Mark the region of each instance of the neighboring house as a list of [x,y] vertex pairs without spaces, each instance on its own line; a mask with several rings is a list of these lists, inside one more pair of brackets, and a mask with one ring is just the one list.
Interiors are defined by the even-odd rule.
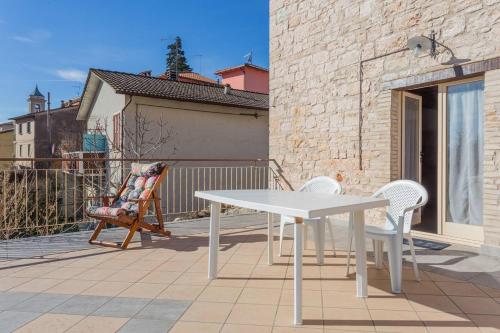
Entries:
[[[82,137],[84,130],[84,123],[76,120],[79,104],[79,99],[66,101],[62,101],[60,107],[46,111],[46,101],[37,86],[28,99],[28,113],[23,115],[12,118],[15,131],[14,145],[15,155],[16,158],[48,158],[61,156],[61,149],[67,149],[76,150],[80,149]],[[27,161],[19,161],[15,164],[20,167],[29,167],[33,166],[37,168],[46,167],[49,163],[37,161],[35,164]]]
[[[193,72],[181,72],[177,74],[176,80],[180,82],[190,83],[201,84],[217,84],[217,81],[201,75],[197,73]],[[175,79],[175,74],[168,71],[163,74],[158,76],[158,78],[165,79]]]
[[[14,158],[14,128],[12,122],[7,122],[5,123],[0,123],[0,158]],[[3,170],[8,169],[12,166],[12,162],[4,162],[0,161],[0,171]]]
[[229,84],[233,89],[237,89],[256,92],[260,93],[269,94],[269,71],[262,67],[247,63],[245,64],[216,71],[215,74],[219,75],[222,79],[222,84],[224,85]]
[[86,121],[88,130],[94,130],[98,127],[104,128],[111,142],[111,146],[118,155],[128,154],[128,157],[136,157],[131,149],[137,151],[141,148],[136,135],[137,117],[141,117],[150,123],[149,136],[153,139],[159,135],[159,122],[164,121],[163,135],[168,130],[171,137],[151,153],[140,157],[172,157],[183,158],[268,158],[268,95],[232,89],[225,89],[221,86],[195,84],[162,79],[140,75],[95,69],[90,69],[77,119]]
[[377,1],[356,1],[352,2],[303,0],[297,1],[272,0],[270,7],[270,69],[270,156],[281,164],[288,179],[297,187],[312,176],[321,175],[343,178],[347,193],[370,194],[381,186],[393,180],[407,178],[419,181],[428,189],[430,199],[421,216],[421,223],[414,228],[481,246],[483,253],[500,255],[500,96],[500,3],[496,1]]
[[[174,162],[175,167],[188,166],[235,166],[248,165],[249,162],[233,161],[240,159],[267,159],[269,146],[268,95],[226,88],[219,85],[196,84],[127,73],[95,69],[91,69],[87,79],[77,119],[85,121],[89,132],[101,132],[108,138],[109,156],[115,158],[124,158],[193,159],[227,159],[228,161],[218,162],[208,161]],[[170,186],[164,186],[169,192],[164,198],[163,205],[169,200],[172,208],[180,192]],[[176,177],[172,184],[186,182],[187,176],[174,171],[168,174],[169,181]],[[119,163],[110,164],[111,179],[119,183],[120,175]],[[209,169],[196,181],[209,185],[208,177],[213,171]],[[182,189],[183,197],[191,198],[194,193],[187,193],[196,188],[191,184],[190,189]],[[222,180],[214,175],[213,182]],[[157,144],[161,138],[166,139]]]

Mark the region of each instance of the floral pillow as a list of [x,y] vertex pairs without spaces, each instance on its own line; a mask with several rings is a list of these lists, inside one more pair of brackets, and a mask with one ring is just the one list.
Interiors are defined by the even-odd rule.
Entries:
[[146,199],[151,192],[154,185],[163,170],[166,166],[166,164],[162,162],[157,162],[150,164],[145,164],[133,163],[130,176],[126,186],[119,195],[119,198],[108,207],[91,206],[87,210],[88,215],[118,216],[123,215],[137,215],[138,209],[138,203],[130,200],[142,199]]

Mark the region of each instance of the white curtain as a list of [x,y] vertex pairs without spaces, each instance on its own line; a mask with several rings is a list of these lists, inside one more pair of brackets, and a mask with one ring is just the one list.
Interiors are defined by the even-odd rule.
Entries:
[[449,86],[447,97],[447,120],[448,126],[447,131],[448,151],[448,221],[456,223],[476,225],[482,225],[483,187],[483,158],[484,138],[483,123],[484,119],[483,110],[483,101],[484,81]]

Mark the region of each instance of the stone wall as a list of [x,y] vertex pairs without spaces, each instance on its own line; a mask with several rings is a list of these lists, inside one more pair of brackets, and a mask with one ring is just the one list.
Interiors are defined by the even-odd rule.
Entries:
[[485,143],[484,184],[484,226],[485,244],[488,244],[482,248],[484,252],[500,256],[500,70],[486,72],[485,77]]
[[362,170],[359,169],[359,142],[358,135],[359,113],[359,64],[361,60],[379,56],[405,48],[408,38],[420,35],[428,35],[434,29],[438,40],[453,50],[457,58],[470,58],[473,62],[500,56],[500,0],[435,1],[427,0],[407,1],[345,0],[335,1],[313,0],[270,0],[270,157],[276,159],[283,167],[286,175],[296,188],[311,176],[342,174],[347,193],[369,194],[386,182],[399,177],[398,152],[400,134],[397,130],[400,92],[382,89],[388,82],[451,67],[439,64],[450,58],[450,53],[440,46],[437,58],[433,59],[426,53],[416,57],[409,50],[364,63],[362,87]]

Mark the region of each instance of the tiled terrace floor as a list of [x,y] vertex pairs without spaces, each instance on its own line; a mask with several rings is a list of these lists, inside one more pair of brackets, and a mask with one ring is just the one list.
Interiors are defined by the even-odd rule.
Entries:
[[[304,260],[304,325],[299,328],[292,327],[293,273],[292,240],[285,241],[285,254],[282,258],[275,257],[275,265],[267,266],[266,233],[261,217],[246,217],[247,222],[236,224],[236,229],[222,229],[219,279],[210,282],[207,278],[207,236],[204,222],[189,230],[172,225],[173,232],[180,236],[169,240],[157,238],[145,242],[135,241],[127,251],[98,247],[88,247],[81,236],[79,251],[77,244],[71,244],[71,251],[55,251],[51,254],[41,253],[41,257],[0,261],[0,332],[166,332],[282,332],[453,332],[489,332],[500,331],[500,290],[494,286],[498,261],[486,258],[476,261],[476,265],[485,265],[484,270],[493,274],[484,276],[480,268],[472,276],[465,268],[475,267],[474,263],[462,264],[468,260],[465,250],[451,248],[430,255],[424,250],[419,251],[425,271],[420,273],[424,281],[417,283],[409,266],[404,268],[403,294],[395,295],[389,292],[388,271],[369,268],[369,299],[355,298],[355,275],[345,277],[345,253],[339,250],[336,258],[328,251],[324,266],[316,266],[313,250],[306,250]],[[456,274],[444,268],[446,263],[456,268]],[[339,236],[345,230],[339,229]],[[22,246],[17,244],[19,253]]]

